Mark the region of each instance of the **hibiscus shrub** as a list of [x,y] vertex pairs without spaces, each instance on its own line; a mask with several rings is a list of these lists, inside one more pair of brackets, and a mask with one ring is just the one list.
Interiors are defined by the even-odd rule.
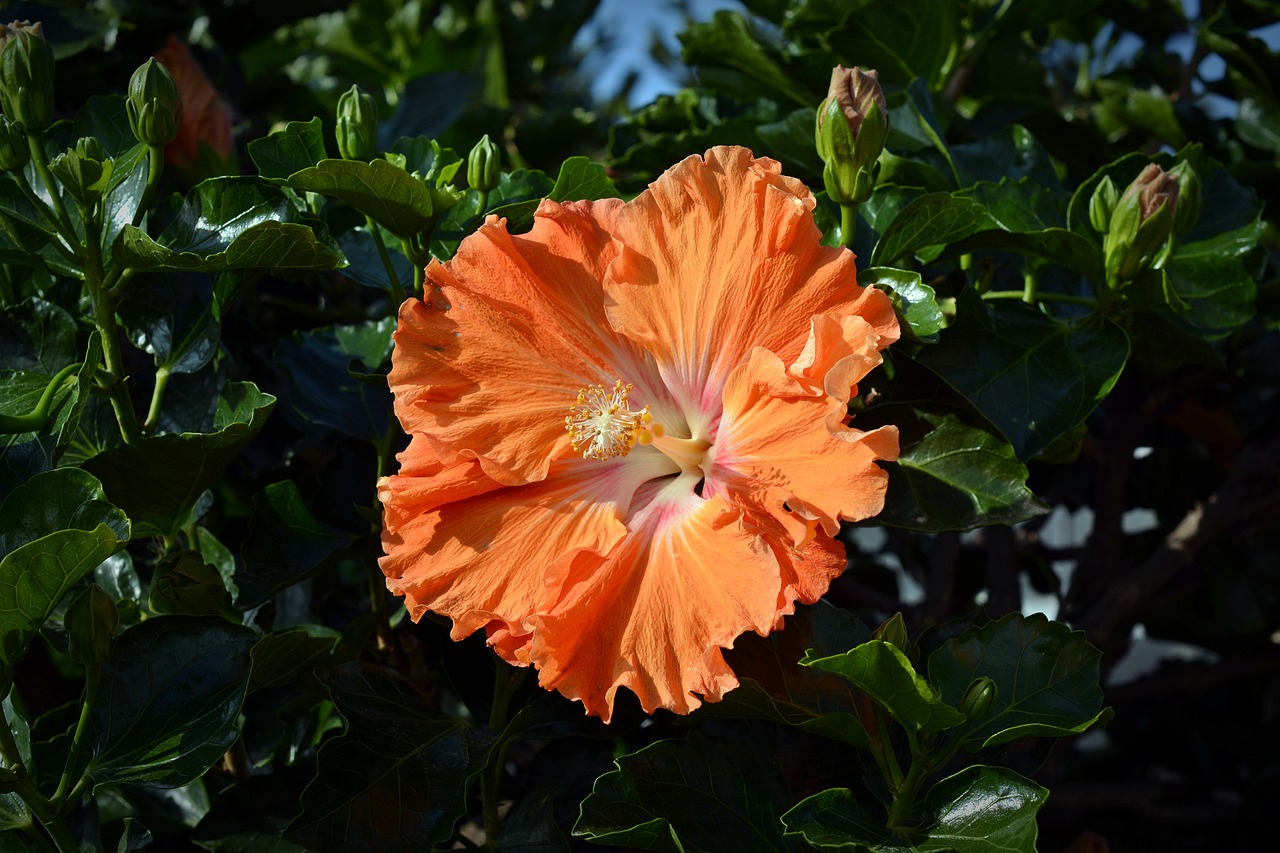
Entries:
[[601,845],[656,851],[1252,849],[1266,844],[1275,779],[1280,473],[1280,325],[1274,228],[1280,128],[1275,17],[1250,0],[1209,3],[749,0],[689,24],[679,36],[685,88],[637,108],[591,101],[575,41],[598,2],[245,2],[234,4],[10,4],[0,40],[0,547],[0,850],[589,850]]

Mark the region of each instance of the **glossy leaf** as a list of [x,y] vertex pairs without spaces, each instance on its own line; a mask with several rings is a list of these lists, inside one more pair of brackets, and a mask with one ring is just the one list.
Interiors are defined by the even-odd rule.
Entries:
[[92,756],[86,771],[96,784],[127,782],[154,787],[176,787],[194,780],[219,760],[238,736],[237,722],[250,670],[250,650],[256,638],[252,630],[214,617],[160,617],[145,621],[122,633],[103,668],[99,697],[92,710],[87,733]]
[[284,834],[287,839],[312,849],[364,849],[386,851],[420,851],[447,840],[452,834],[455,821],[465,812],[468,784],[485,765],[493,737],[458,718],[434,712],[412,684],[389,670],[361,662],[340,667],[330,683],[335,703],[347,721],[347,732],[324,743],[319,750],[317,776],[302,795],[302,811]]
[[133,445],[123,445],[95,456],[85,463],[85,468],[102,480],[109,496],[128,514],[135,524],[135,535],[168,535],[181,524],[202,492],[216,482],[224,470],[261,429],[276,402],[275,398],[258,390],[252,383],[229,383],[219,397],[211,433],[169,433],[142,439]]
[[595,200],[605,198],[619,198],[619,192],[603,166],[583,156],[573,156],[566,159],[561,166],[554,185],[547,197],[556,201]]
[[781,776],[752,751],[693,732],[685,740],[663,740],[616,760],[617,769],[598,778],[592,793],[585,801],[573,833],[596,843],[637,847],[648,850],[716,853],[721,850],[790,851],[793,846],[783,838],[776,805],[787,797]]
[[918,341],[930,341],[935,339],[943,324],[943,316],[933,288],[924,283],[920,273],[886,267],[871,267],[858,271],[858,283],[863,286],[876,287],[887,292],[892,298],[895,310],[906,334]]
[[342,200],[398,236],[407,237],[425,230],[430,226],[435,212],[430,189],[424,181],[382,159],[369,163],[332,159],[326,159],[289,177],[288,184],[295,189],[319,193]]
[[882,640],[872,639],[844,653],[825,657],[808,654],[800,664],[836,674],[850,681],[888,711],[902,726],[914,732],[931,732],[953,727],[965,721],[965,717],[953,706],[943,701],[938,690],[917,673],[905,654],[895,646]]
[[239,592],[238,605],[243,608],[256,607],[279,590],[297,582],[320,565],[330,554],[351,544],[355,536],[316,519],[306,506],[294,482],[283,481],[265,487],[253,497],[253,510],[249,524],[249,532],[241,552],[243,569],[234,576]]
[[249,155],[263,178],[285,180],[295,173],[314,166],[326,158],[322,124],[319,116],[307,121],[290,121],[281,129],[249,142],[247,148]]
[[939,81],[940,74],[953,49],[952,41],[957,37],[956,21],[957,11],[953,4],[940,4],[927,0],[881,0],[862,5],[824,37],[825,44],[844,64],[876,69],[887,84],[906,85],[918,76],[933,86]]
[[817,849],[855,851],[866,853],[1035,853],[1038,830],[1035,817],[1050,793],[1014,771],[999,767],[971,766],[933,785],[912,820],[913,827],[895,833],[871,816],[846,788],[829,789],[804,800],[782,817],[789,835],[798,835]]
[[296,415],[305,422],[336,430],[359,440],[373,442],[381,440],[387,431],[391,408],[391,393],[385,386],[376,386],[353,377],[350,370],[377,371],[390,356],[395,317],[360,324],[327,327],[294,334],[277,345],[275,360],[289,382],[284,397],[290,414]]
[[957,321],[941,335],[940,343],[921,352],[918,360],[971,400],[1008,438],[1019,458],[1030,459],[1089,415],[1117,381],[1130,353],[1128,339],[1120,328],[1106,319],[1076,328],[1058,321],[1027,305],[1010,299],[986,302],[967,288],[957,301]]
[[107,501],[99,482],[88,473],[76,468],[62,468],[36,475],[10,493],[0,507],[0,660],[11,665],[22,655],[33,636],[71,586],[126,543],[130,537],[130,524],[124,513]]
[[995,680],[998,694],[986,713],[965,728],[963,743],[971,752],[1025,737],[1049,737],[1077,734],[1111,717],[1111,709],[1103,709],[1099,675],[1100,652],[1089,644],[1084,634],[1036,613],[1028,617],[1014,612],[980,627],[972,627],[931,654],[928,664],[929,678],[941,690],[944,700],[958,704],[973,679],[983,675]]
[[909,204],[886,229],[877,243],[871,257],[871,265],[876,266],[887,265],[932,246],[940,246],[966,237],[982,228],[988,220],[985,208],[979,203],[947,193],[930,193]]
[[211,308],[211,287],[203,277],[175,274],[153,275],[132,285],[118,308],[134,345],[154,356],[157,369],[162,368],[170,373],[193,373],[212,360],[220,341],[220,324],[215,320]]

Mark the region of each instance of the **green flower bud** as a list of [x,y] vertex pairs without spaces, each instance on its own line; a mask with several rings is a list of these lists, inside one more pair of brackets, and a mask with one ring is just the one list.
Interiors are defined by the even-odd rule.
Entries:
[[881,640],[894,646],[904,653],[908,653],[911,646],[902,614],[899,612],[879,626],[872,634],[872,638]]
[[55,63],[51,47],[44,38],[41,24],[22,21],[0,27],[0,107],[9,118],[29,130],[44,130],[54,121],[54,91],[53,86]]
[[119,622],[117,607],[112,598],[95,584],[80,591],[73,599],[67,610],[64,621],[69,643],[69,654],[73,661],[85,665],[99,664],[108,657],[116,639]]
[[818,108],[815,131],[815,146],[824,163],[824,182],[829,198],[841,204],[859,204],[869,197],[874,186],[876,162],[884,148],[889,128],[889,118],[884,94],[875,71],[864,72],[858,68],[846,69],[838,64],[833,72],[827,97]]
[[1179,194],[1178,180],[1154,163],[1148,165],[1138,177],[1128,186],[1116,205],[1103,244],[1108,280],[1116,286],[1132,280],[1146,269],[1154,268],[1162,261],[1172,232]]
[[112,172],[113,163],[107,156],[100,142],[93,137],[83,137],[77,141],[75,149],[63,153],[49,163],[50,170],[72,196],[83,205],[89,206],[98,200],[106,187]]
[[234,613],[228,591],[217,568],[205,562],[200,553],[188,551],[165,558],[158,564],[153,578],[149,606],[155,613],[200,615],[209,614],[230,615]]
[[0,171],[15,171],[23,169],[26,165],[30,158],[30,150],[24,128],[20,125],[9,120],[8,116],[0,115]]
[[467,180],[470,187],[481,192],[488,192],[498,187],[500,171],[500,153],[497,145],[485,134],[468,154],[467,167]]
[[149,145],[164,146],[178,135],[178,124],[183,105],[176,84],[167,68],[156,59],[152,58],[137,68],[130,79],[126,109],[132,132],[139,141]]
[[1092,227],[1101,234],[1107,234],[1112,216],[1119,199],[1119,193],[1111,179],[1108,175],[1099,183],[1090,199],[1089,206],[1089,216]]
[[978,720],[986,715],[997,696],[998,690],[996,683],[990,677],[982,676],[972,681],[965,693],[960,705],[960,710],[970,722]]
[[1199,220],[1203,206],[1201,182],[1196,172],[1189,162],[1183,161],[1167,173],[1174,177],[1178,184],[1177,201],[1174,213],[1173,233],[1180,237],[1191,231]]
[[336,116],[336,135],[339,152],[343,159],[367,162],[377,154],[378,115],[375,100],[354,85],[339,98]]

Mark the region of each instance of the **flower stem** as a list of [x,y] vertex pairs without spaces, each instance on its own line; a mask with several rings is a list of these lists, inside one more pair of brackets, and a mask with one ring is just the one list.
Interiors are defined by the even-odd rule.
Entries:
[[916,802],[920,787],[924,780],[926,772],[926,763],[921,756],[914,756],[906,775],[896,791],[888,813],[887,824],[890,828],[898,828],[906,826]]
[[155,429],[160,418],[162,403],[170,376],[170,370],[165,367],[159,367],[156,372],[154,388],[147,416],[142,428],[142,434],[150,435]]
[[495,667],[494,690],[489,722],[490,729],[497,733],[500,738],[491,753],[490,765],[481,775],[481,790],[485,840],[483,848],[488,853],[497,853],[500,828],[498,813],[498,797],[505,772],[505,757],[511,740],[506,733],[510,703],[516,689],[523,682],[527,671],[523,669],[514,669],[501,660],[496,660]]
[[[1055,302],[1090,307],[1094,307],[1097,303],[1094,298],[1064,294],[1035,292],[1033,301],[1046,302]],[[1026,291],[993,291],[982,294],[983,299],[1017,299],[1026,301]]]
[[31,156],[31,162],[49,192],[52,206],[56,214],[58,222],[67,239],[74,245],[76,234],[59,191],[59,186],[49,171],[47,158],[44,146],[45,138],[43,130],[29,130],[27,138]]
[[76,853],[78,846],[70,832],[61,818],[56,804],[43,796],[32,779],[28,777],[20,752],[6,717],[0,727],[0,753],[7,768],[18,775],[13,788],[47,832],[59,853]]
[[151,203],[163,171],[163,153],[164,147],[159,145],[148,145],[148,175],[141,198],[132,218],[131,225],[138,227]]
[[1028,268],[1024,272],[1024,282],[1023,301],[1029,304],[1037,304],[1037,280],[1034,271]]
[[[61,810],[67,801],[67,795],[72,786],[72,774],[85,745],[84,740],[92,710],[96,701],[101,680],[101,666],[97,663],[86,666],[86,682],[82,701],[81,714],[74,733],[64,769],[57,788],[51,800],[55,807]],[[75,783],[77,788],[81,780],[77,776]]]
[[857,220],[857,205],[848,204],[846,205],[841,205],[841,242],[845,247],[852,248],[853,243],[856,232]]
[[125,383],[126,378],[115,313],[115,300],[106,287],[96,221],[89,220],[86,227],[90,233],[85,246],[86,261],[84,267],[85,279],[91,302],[94,322],[100,334],[107,378],[101,385],[110,398],[125,444],[135,444],[142,435]]
[[0,434],[13,434],[39,430],[46,426],[49,418],[49,409],[56,394],[67,380],[81,367],[83,363],[76,363],[65,367],[49,382],[33,410],[29,414],[13,416],[0,414]]
[[397,309],[406,300],[406,295],[400,283],[391,258],[380,231],[370,216],[365,216],[366,226],[373,240],[387,274],[392,298]]

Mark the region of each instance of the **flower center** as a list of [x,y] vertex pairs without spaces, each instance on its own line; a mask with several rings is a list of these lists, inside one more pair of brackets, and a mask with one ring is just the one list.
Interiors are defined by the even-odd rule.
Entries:
[[636,444],[652,446],[677,463],[683,472],[701,474],[711,442],[702,439],[680,438],[668,435],[662,425],[654,421],[647,405],[637,411],[631,410],[628,397],[633,385],[624,385],[619,379],[611,390],[599,385],[589,386],[580,390],[565,422],[573,450],[582,454],[584,458],[602,460],[628,455]]

